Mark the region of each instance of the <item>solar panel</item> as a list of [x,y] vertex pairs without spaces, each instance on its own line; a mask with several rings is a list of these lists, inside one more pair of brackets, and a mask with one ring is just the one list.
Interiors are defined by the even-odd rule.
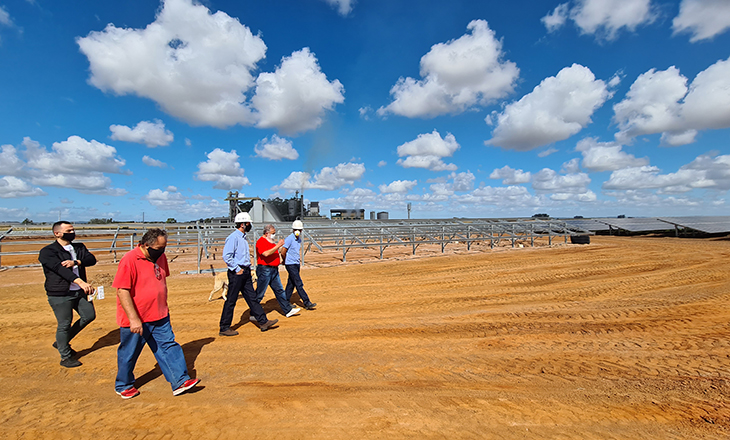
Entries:
[[697,216],[693,217],[665,217],[659,218],[659,220],[682,227],[694,229],[706,233],[717,233],[730,232],[730,216]]
[[609,226],[594,219],[566,219],[564,220],[569,226],[591,231],[597,231],[610,230]]
[[633,232],[657,231],[674,229],[674,227],[666,222],[661,221],[655,218],[608,218],[599,220],[613,227]]

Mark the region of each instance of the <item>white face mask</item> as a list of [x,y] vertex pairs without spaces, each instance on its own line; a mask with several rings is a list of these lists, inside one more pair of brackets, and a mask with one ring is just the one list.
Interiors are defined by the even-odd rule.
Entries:
[[298,238],[300,235],[300,231],[296,230],[298,231],[294,231],[295,238],[296,237]]
[[270,234],[270,236],[271,240],[275,240],[275,235],[277,234],[274,233]]

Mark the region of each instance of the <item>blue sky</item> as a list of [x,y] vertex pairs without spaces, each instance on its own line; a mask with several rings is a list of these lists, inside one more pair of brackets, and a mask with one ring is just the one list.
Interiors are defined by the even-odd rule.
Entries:
[[728,215],[730,180],[730,2],[723,0],[516,0],[511,2],[460,0],[277,0],[255,1],[127,0],[123,2],[26,0],[0,0],[0,220],[79,221],[102,217],[118,220],[184,220],[227,215],[226,195],[230,189],[249,196],[286,198],[303,189],[306,200],[319,201],[324,214],[334,207],[390,212],[391,218],[404,218],[410,201],[414,218],[511,217],[547,213],[555,217]]

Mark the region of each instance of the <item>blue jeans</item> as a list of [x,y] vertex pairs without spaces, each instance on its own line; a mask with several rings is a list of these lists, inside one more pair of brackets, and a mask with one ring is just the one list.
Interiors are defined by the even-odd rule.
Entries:
[[131,332],[129,327],[120,327],[120,343],[117,354],[118,368],[115,384],[116,391],[121,392],[134,386],[135,378],[133,371],[137,361],[145,344],[149,346],[154,355],[165,378],[171,384],[173,391],[190,378],[188,374],[187,367],[182,348],[175,340],[169,316],[158,321],[142,323],[143,331],[142,335]]
[[256,268],[257,280],[256,298],[259,303],[263,300],[266,290],[270,285],[274,292],[276,299],[279,304],[282,311],[285,315],[291,311],[292,309],[286,297],[285,293],[279,274],[278,266],[268,266],[259,264]]
[[306,306],[312,303],[303,287],[303,283],[300,276],[300,265],[298,264],[285,265],[288,275],[288,279],[285,291],[287,301],[290,301],[295,286],[298,294]]
[[[57,322],[56,338],[57,348],[63,360],[71,357],[72,353],[69,343],[80,331],[95,319],[96,315],[93,303],[87,300],[87,295],[81,290],[77,291],[71,291],[72,294],[67,296],[48,296],[48,301],[54,312]],[[74,309],[79,315],[79,319],[72,325]]]

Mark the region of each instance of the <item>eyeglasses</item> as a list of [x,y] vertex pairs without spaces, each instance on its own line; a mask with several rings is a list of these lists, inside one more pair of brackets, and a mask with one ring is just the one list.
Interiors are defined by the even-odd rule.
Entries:
[[158,280],[161,280],[162,278],[162,273],[161,269],[159,265],[155,263],[154,265],[155,275]]

